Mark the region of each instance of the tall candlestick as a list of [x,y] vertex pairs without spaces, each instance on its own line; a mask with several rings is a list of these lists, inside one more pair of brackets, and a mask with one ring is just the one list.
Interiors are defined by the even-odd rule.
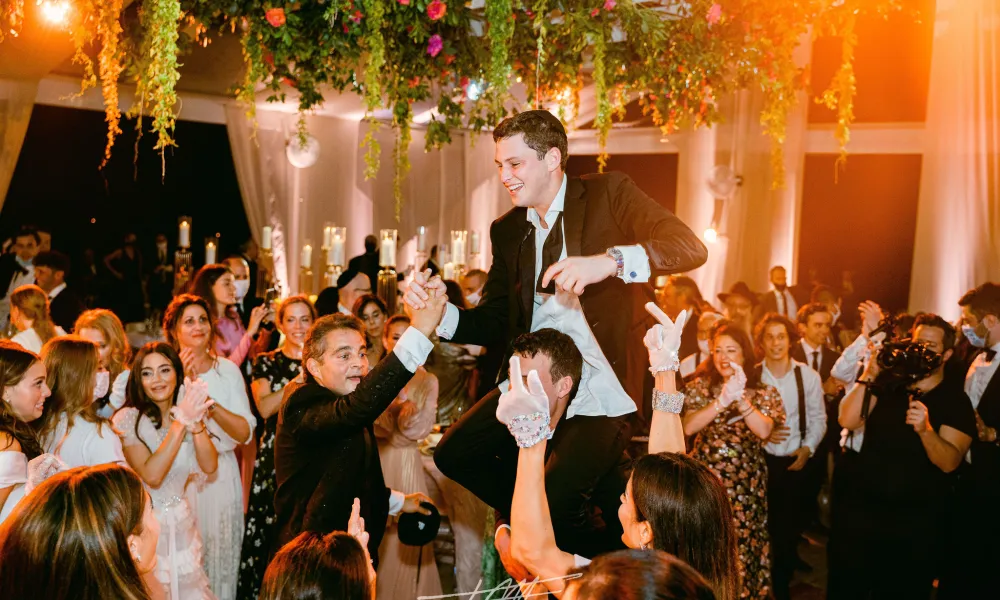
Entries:
[[217,249],[216,242],[214,238],[210,238],[206,240],[205,251],[205,265],[215,264],[216,260]]
[[262,239],[260,247],[263,249],[268,250],[272,249],[272,228],[269,226],[264,226],[262,229]]
[[301,264],[300,266],[304,268],[311,268],[312,256],[312,248],[311,244],[307,242],[303,247],[301,253],[300,259]]
[[427,251],[426,241],[427,243],[426,234],[426,227],[421,226],[418,227],[417,240],[417,251],[422,253]]
[[185,249],[190,248],[191,220],[191,217],[181,217],[179,221],[179,235],[178,246]]
[[393,229],[384,229],[380,231],[381,242],[379,266],[388,267],[395,267],[396,263],[396,240],[397,230]]
[[328,252],[327,259],[327,264],[330,265],[344,266],[346,257],[345,247],[346,245],[346,227],[332,227],[331,236],[331,245]]
[[466,258],[467,238],[468,232],[464,230],[452,230],[451,235],[452,242],[451,261],[457,265],[462,265],[466,264]]
[[322,248],[327,249],[332,248],[333,232],[334,228],[332,224],[328,223],[324,226],[323,233],[323,243]]
[[450,262],[446,262],[443,266],[442,272],[444,280],[454,280],[455,275],[455,271],[454,264]]

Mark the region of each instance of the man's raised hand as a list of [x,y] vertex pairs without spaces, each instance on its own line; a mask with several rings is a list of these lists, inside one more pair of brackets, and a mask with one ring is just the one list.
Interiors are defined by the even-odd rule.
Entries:
[[423,271],[419,271],[414,274],[414,279],[410,284],[404,297],[404,301],[407,306],[416,309],[421,309],[426,308],[426,303],[432,295],[442,296],[446,297],[447,291],[444,283],[439,276],[431,276],[430,268]]

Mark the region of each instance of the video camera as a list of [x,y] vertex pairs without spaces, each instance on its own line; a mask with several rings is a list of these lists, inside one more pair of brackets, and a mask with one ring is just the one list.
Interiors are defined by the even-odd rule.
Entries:
[[942,356],[928,347],[926,343],[908,338],[897,340],[895,334],[896,326],[894,318],[890,316],[885,318],[868,337],[873,338],[879,333],[885,333],[885,339],[875,358],[880,371],[873,384],[874,389],[890,390],[908,386],[927,377],[942,364]]

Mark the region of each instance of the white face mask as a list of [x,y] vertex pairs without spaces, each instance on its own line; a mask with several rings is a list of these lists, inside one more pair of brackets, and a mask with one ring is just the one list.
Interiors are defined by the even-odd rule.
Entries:
[[481,295],[481,291],[477,291],[473,293],[466,296],[466,299],[471,306],[477,306],[482,297]]
[[234,280],[235,290],[235,295],[237,302],[241,302],[246,296],[249,290],[250,284],[249,279],[244,279],[240,280]]
[[108,393],[110,386],[110,374],[108,370],[97,371],[96,381],[94,391],[94,400],[102,398]]
[[698,342],[698,347],[701,354],[707,356],[709,353],[709,340],[700,340],[699,338]]

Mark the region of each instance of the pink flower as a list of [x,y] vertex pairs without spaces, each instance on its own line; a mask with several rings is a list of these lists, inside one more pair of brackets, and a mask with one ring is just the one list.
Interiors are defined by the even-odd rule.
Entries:
[[431,57],[435,57],[442,51],[443,47],[443,41],[440,35],[434,34],[429,39],[427,48],[427,52]]
[[265,11],[266,20],[274,27],[279,27],[285,24],[286,18],[283,8],[273,8]]
[[427,6],[427,16],[433,21],[439,20],[445,16],[447,9],[446,4],[440,0],[434,0],[429,4]]
[[722,13],[722,6],[718,3],[714,3],[711,7],[706,16],[707,20],[710,24],[716,24],[720,21]]
[[599,8],[595,8],[591,11],[590,16],[592,17],[596,17],[600,13],[600,9]]
[[410,0],[398,0],[399,4],[406,6],[407,6],[410,4]]
[[603,5],[604,10],[611,12],[615,7],[616,5],[616,0],[605,0],[604,7]]

